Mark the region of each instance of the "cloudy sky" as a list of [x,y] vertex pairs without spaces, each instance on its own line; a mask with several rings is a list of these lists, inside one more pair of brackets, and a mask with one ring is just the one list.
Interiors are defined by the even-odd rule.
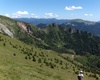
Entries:
[[32,17],[33,18],[50,18],[65,19],[81,19],[93,21],[100,21],[100,0],[0,0],[0,15],[9,16],[7,17],[16,18],[26,17],[28,18]]

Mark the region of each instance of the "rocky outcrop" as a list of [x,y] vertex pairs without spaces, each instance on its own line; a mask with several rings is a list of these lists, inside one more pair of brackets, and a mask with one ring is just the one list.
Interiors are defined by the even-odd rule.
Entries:
[[31,28],[28,23],[21,22],[17,21],[17,25],[26,32],[30,33],[31,35],[32,33],[33,32],[29,29]]
[[12,32],[4,25],[0,23],[0,32],[3,33],[3,32],[13,38],[14,37]]

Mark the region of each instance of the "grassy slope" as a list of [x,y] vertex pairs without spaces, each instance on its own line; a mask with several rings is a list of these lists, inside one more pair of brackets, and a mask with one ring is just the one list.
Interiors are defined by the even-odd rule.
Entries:
[[[5,36],[1,34],[0,35],[0,80],[77,80],[77,75],[74,73],[73,68],[76,65],[74,65],[70,62],[65,60],[59,56],[58,57],[58,53],[51,51],[44,50],[37,48],[36,47],[27,45],[15,39],[13,39],[9,37]],[[33,50],[32,55],[34,55],[36,51],[37,53],[36,62],[34,62],[30,59],[25,59],[26,54],[21,53],[21,49],[26,47],[26,48],[31,49],[31,47],[33,47]],[[46,66],[43,62],[46,57],[47,62],[51,62],[53,65],[53,63],[56,64],[57,67],[53,68],[55,69]],[[84,80],[95,80],[94,78],[90,77],[89,77],[85,74]],[[63,63],[61,66],[58,62],[58,64],[54,62],[54,59],[57,58],[58,60],[63,62]],[[68,69],[63,69],[62,70],[62,66],[64,68],[66,63],[68,64]],[[12,47],[12,45],[15,46],[13,45],[21,46],[20,48],[18,47],[17,49]],[[44,57],[39,56],[39,55],[42,51],[45,55]],[[42,61],[42,63],[38,63],[38,61],[39,57]],[[78,71],[78,70],[76,66],[76,71]],[[15,57],[14,55],[15,53]]]

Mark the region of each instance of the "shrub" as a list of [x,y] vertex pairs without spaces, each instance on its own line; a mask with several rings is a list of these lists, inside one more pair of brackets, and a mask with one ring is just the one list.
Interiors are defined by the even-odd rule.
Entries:
[[64,64],[62,63],[64,62],[60,61],[60,65]]
[[38,63],[42,63],[42,61],[39,57],[38,62]]
[[26,55],[25,58],[26,59],[28,59]]
[[50,64],[50,68],[53,68],[54,70],[54,66],[51,62]]
[[3,46],[6,46],[5,42],[4,44],[3,42]]
[[15,52],[13,55],[16,56]]
[[35,56],[31,57],[33,58],[32,61],[36,62],[36,60]]
[[29,58],[30,59],[31,59],[30,55]]
[[75,74],[78,74],[78,71],[75,71]]

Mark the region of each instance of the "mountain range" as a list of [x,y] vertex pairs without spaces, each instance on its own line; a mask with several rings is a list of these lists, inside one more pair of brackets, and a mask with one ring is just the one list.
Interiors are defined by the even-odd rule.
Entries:
[[47,18],[13,18],[16,20],[25,22],[30,23],[37,25],[41,23],[46,24],[55,23],[59,24],[63,23],[67,21],[67,19],[65,20],[66,19],[61,19],[49,18],[45,19]]
[[[68,49],[72,49],[77,54],[83,55],[87,53],[98,55],[100,55],[99,52],[100,54],[100,38],[89,32],[82,30],[81,31],[82,27],[80,27],[80,30],[73,28],[73,26],[77,27],[77,25],[79,25],[80,23],[80,25],[84,24],[83,27],[88,27],[84,25],[91,25],[95,24],[93,22],[89,22],[81,20],[79,20],[67,21],[67,24],[58,24],[54,23],[43,25],[37,25],[41,27],[38,27],[30,23],[23,22],[17,21],[14,20],[6,17],[0,16],[0,26],[2,26],[0,30],[1,33],[4,33],[12,37],[14,37],[18,39],[27,43],[28,44],[35,44],[35,45],[40,47],[43,48],[48,49],[52,49],[59,52],[66,52],[70,50]],[[76,23],[73,23],[74,22]],[[68,27],[69,26],[71,27]]]
[[[65,19],[57,19],[53,18],[49,19],[41,18],[43,19],[39,18],[41,19],[31,18],[15,18],[15,20],[26,22],[31,23],[40,27],[39,25],[41,24],[43,28],[44,27],[45,27],[46,24],[54,23],[59,24],[63,25],[62,26],[70,28],[70,27],[73,28],[80,30],[87,31],[93,33],[95,35],[100,36],[100,22],[86,21],[87,20],[77,19],[71,19],[73,20]],[[42,25],[45,24],[44,26]]]

